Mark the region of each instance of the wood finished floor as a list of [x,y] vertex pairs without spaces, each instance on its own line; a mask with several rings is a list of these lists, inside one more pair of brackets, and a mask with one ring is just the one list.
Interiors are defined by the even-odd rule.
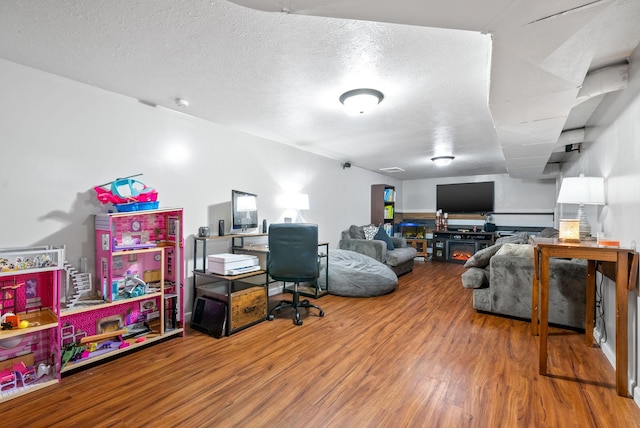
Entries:
[[471,306],[471,290],[462,289],[460,281],[463,266],[433,262],[417,263],[413,272],[401,277],[399,289],[390,295],[366,299],[326,296],[316,301],[326,312],[324,319],[308,313],[301,327],[282,317],[262,323],[227,338],[217,339],[190,330],[185,338],[172,339],[115,360],[64,377],[61,384],[0,404],[0,424],[5,427],[166,427],[633,427],[640,426],[640,410],[632,399],[616,396],[614,371],[599,348],[586,348],[582,333],[552,328],[549,341],[550,377],[537,375],[537,338],[531,336],[526,322],[475,312]]

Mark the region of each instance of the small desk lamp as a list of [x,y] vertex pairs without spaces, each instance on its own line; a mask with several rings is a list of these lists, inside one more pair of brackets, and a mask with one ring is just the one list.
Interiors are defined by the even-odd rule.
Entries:
[[237,210],[240,212],[246,212],[246,217],[242,221],[242,233],[246,232],[247,228],[247,224],[251,223],[250,212],[257,210],[256,198],[253,196],[240,196],[237,200]]
[[584,210],[584,204],[597,205],[605,205],[604,188],[604,177],[585,177],[583,173],[578,177],[569,177],[563,179],[557,201],[557,203],[568,204],[579,204],[579,208],[577,217],[579,220],[579,231],[580,239],[584,239],[591,234],[591,228],[587,220]]

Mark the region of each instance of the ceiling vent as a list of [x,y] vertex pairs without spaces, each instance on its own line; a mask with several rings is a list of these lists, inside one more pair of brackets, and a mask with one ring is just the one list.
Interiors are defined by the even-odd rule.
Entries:
[[380,171],[383,171],[389,173],[405,172],[405,170],[399,167],[389,167],[385,168],[380,168]]

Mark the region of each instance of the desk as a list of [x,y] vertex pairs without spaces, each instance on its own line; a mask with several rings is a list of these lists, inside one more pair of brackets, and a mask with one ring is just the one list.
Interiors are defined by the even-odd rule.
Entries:
[[[245,239],[269,236],[265,233],[257,233],[255,234],[244,234],[203,237],[194,237],[194,246],[193,255],[194,271],[202,272],[206,272],[207,250],[207,242],[210,240],[215,240],[230,239],[231,243],[232,253],[236,249],[245,247]],[[198,248],[201,244],[202,248],[201,255],[198,255]]]
[[562,258],[579,258],[588,260],[586,291],[586,312],[585,341],[587,346],[593,346],[593,335],[595,304],[595,274],[597,261],[613,263],[616,267],[615,272],[616,294],[616,388],[618,395],[629,397],[628,384],[628,291],[634,290],[637,277],[638,255],[634,250],[612,247],[599,247],[595,241],[585,241],[577,243],[566,243],[553,238],[533,238],[534,250],[534,270],[532,288],[532,323],[531,328],[534,335],[539,332],[539,372],[542,376],[547,374],[548,299],[549,291],[549,258],[553,257]]
[[[224,324],[224,334],[227,336],[260,322],[266,320],[268,308],[268,290],[269,278],[264,269],[237,275],[225,275],[212,273],[207,271],[207,242],[211,240],[230,239],[232,246],[232,252],[245,245],[245,239],[267,236],[267,234],[248,234],[202,237],[194,237],[193,262],[194,315],[196,311],[195,306],[197,296],[207,296],[223,302],[226,306],[226,320]],[[260,275],[265,275],[264,282],[254,283],[249,279]],[[192,319],[192,327],[199,329],[194,325]],[[201,255],[198,249],[201,245]],[[217,284],[224,281],[223,285]]]
[[[256,244],[246,243],[244,239],[249,239],[263,237],[267,237],[268,233],[258,233],[254,234],[245,234],[204,237],[194,237],[193,261],[194,267],[194,273],[206,274],[210,276],[217,276],[228,280],[240,279],[265,273],[263,269],[238,276],[231,276],[217,275],[206,271],[207,259],[207,242],[222,239],[231,239],[231,253],[268,254],[268,246],[263,243]],[[326,288],[321,291],[317,282],[312,291],[301,290],[300,294],[307,297],[318,298],[328,294],[329,288],[328,266],[329,264],[329,242],[318,242],[319,258],[326,258],[325,275],[325,280]],[[265,283],[267,287],[270,282],[268,274]],[[194,291],[196,287],[196,278],[194,275]],[[285,292],[289,291],[285,286]],[[324,251],[320,250],[324,246]],[[201,245],[201,251],[198,250]]]

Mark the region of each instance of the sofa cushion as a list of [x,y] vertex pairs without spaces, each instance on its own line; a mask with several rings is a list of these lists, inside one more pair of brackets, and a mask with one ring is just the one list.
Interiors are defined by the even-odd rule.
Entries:
[[403,248],[408,246],[407,242],[405,238],[401,237],[392,236],[391,239],[394,246],[394,248]]
[[354,225],[349,226],[349,235],[350,235],[352,239],[365,239],[365,235],[364,232],[363,227]]
[[497,253],[500,248],[501,248],[502,244],[496,244],[478,251],[470,258],[466,261],[464,267],[467,268],[474,267],[483,268],[489,265],[491,257]]
[[539,232],[537,236],[544,238],[551,238],[558,237],[559,232],[557,229],[553,228],[545,228]]
[[380,240],[385,242],[389,251],[394,250],[394,246],[391,238],[386,232],[382,226],[379,226],[377,232],[374,237],[375,240]]
[[488,286],[489,282],[489,271],[487,270],[476,267],[471,267],[464,272],[461,277],[462,279],[462,283],[464,288],[468,288],[475,289],[484,287]]
[[378,227],[371,224],[372,225],[367,225],[362,227],[365,237],[365,239],[370,240],[374,239],[374,237],[378,231]]
[[528,243],[529,239],[529,234],[526,232],[520,232],[510,236],[506,236],[498,238],[495,242],[496,244],[511,243],[525,244]]
[[496,255],[502,255],[520,257],[529,257],[533,258],[533,246],[529,244],[524,244],[505,243],[501,247],[496,253]]
[[386,263],[390,266],[398,266],[402,264],[412,260],[416,257],[417,253],[416,249],[412,247],[405,247],[401,248],[396,248],[392,251],[387,251],[387,256]]

